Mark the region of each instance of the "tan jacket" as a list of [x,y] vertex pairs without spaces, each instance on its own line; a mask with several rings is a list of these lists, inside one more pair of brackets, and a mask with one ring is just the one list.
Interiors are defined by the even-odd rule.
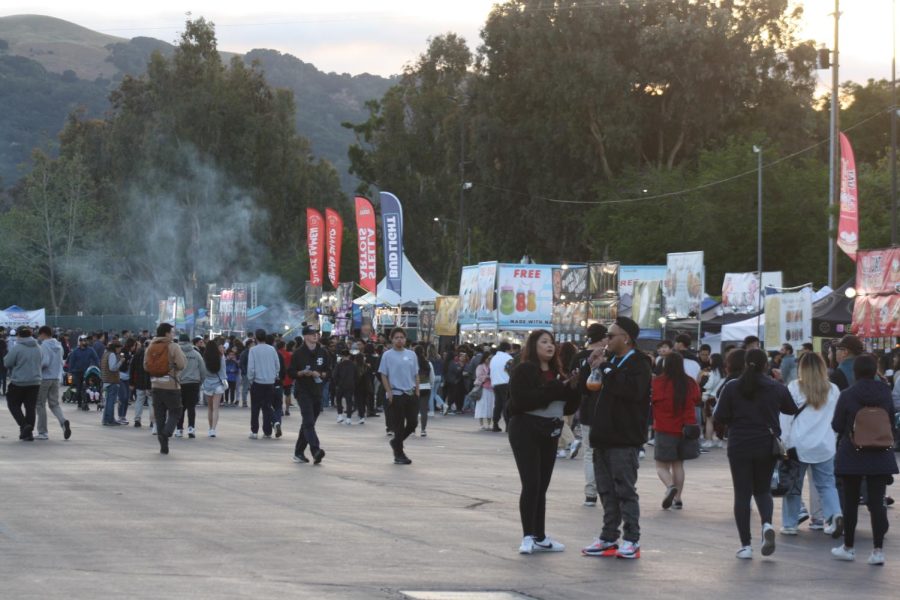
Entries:
[[[151,389],[157,389],[176,390],[180,389],[179,376],[186,366],[186,358],[178,343],[172,339],[168,346],[168,353],[170,368],[169,376],[161,377],[151,377]],[[150,344],[162,341],[166,341],[166,337],[155,337]],[[144,355],[144,367],[146,370],[149,352],[145,350]]]

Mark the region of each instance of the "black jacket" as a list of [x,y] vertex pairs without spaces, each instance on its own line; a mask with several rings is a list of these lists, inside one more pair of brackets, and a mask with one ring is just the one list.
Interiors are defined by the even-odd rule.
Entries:
[[786,386],[762,374],[757,374],[758,386],[752,398],[745,398],[740,390],[740,380],[732,380],[722,386],[714,414],[714,420],[728,427],[728,455],[743,457],[763,457],[771,453],[773,440],[772,434],[781,435],[779,413],[790,415],[796,414],[798,409]]
[[139,390],[151,390],[151,385],[150,376],[143,367],[145,348],[141,347],[135,354],[130,365],[130,385]]
[[[314,350],[310,350],[304,342],[292,355],[291,362],[287,375],[295,380],[297,392],[304,392],[317,396],[321,395],[323,384],[329,373],[329,362],[326,350],[323,346],[317,344]],[[298,373],[305,370],[310,370],[319,372],[323,374],[322,383],[316,383],[314,378],[306,376],[298,377]]]
[[590,364],[588,360],[593,351],[585,349],[579,352],[573,360],[570,370],[578,372],[578,389],[581,396],[581,402],[579,411],[580,421],[588,426],[592,423],[594,410],[599,398],[599,392],[587,390],[586,383],[592,371]]
[[336,389],[343,393],[352,394],[355,392],[357,376],[357,366],[351,358],[345,358],[336,365],[334,372],[334,380]]
[[510,378],[509,412],[511,416],[519,415],[532,411],[546,408],[552,401],[565,401],[564,414],[568,415],[573,414],[577,410],[580,399],[580,394],[566,385],[558,378],[547,382],[544,378],[539,366],[529,362],[523,362],[514,368]]
[[857,451],[849,439],[857,412],[865,406],[881,407],[888,413],[893,429],[895,429],[895,411],[892,400],[890,388],[885,384],[875,380],[861,379],[840,394],[832,422],[832,428],[839,436],[837,451],[834,463],[835,475],[861,475],[870,476],[898,474],[897,462],[893,450],[881,451]]
[[590,445],[594,448],[627,447],[639,447],[645,444],[649,424],[650,396],[652,372],[650,359],[642,352],[636,351],[620,365],[614,364],[615,360],[600,366],[603,373],[603,383],[590,424]]

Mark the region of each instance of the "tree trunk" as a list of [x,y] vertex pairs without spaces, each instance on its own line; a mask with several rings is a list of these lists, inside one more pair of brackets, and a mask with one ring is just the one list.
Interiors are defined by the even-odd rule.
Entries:
[[611,181],[614,176],[607,159],[605,144],[600,121],[597,117],[595,108],[593,106],[589,108],[589,128],[597,150],[598,158],[600,161],[603,172],[606,178]]

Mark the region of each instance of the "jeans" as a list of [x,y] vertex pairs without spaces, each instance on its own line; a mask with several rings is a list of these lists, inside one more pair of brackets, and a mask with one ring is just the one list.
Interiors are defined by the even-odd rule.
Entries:
[[8,385],[7,394],[7,404],[9,410],[20,429],[20,434],[32,434],[35,423],[35,411],[40,385],[26,386],[22,386],[12,383]]
[[596,486],[603,509],[603,526],[600,537],[603,541],[616,542],[620,534],[619,528],[622,524],[622,536],[625,541],[638,542],[640,538],[639,516],[640,518],[639,497],[636,491],[640,447],[619,447],[617,448],[594,448],[593,460]]
[[140,422],[141,420],[145,400],[150,400],[151,404],[151,408],[147,411],[151,414],[151,422],[154,422],[151,391],[152,390],[136,389],[136,397],[134,415],[134,422]]
[[583,467],[585,482],[584,490],[585,496],[595,498],[598,496],[593,463],[594,450],[587,441],[589,440],[590,432],[590,427],[582,422],[581,429],[582,439],[585,443],[582,444],[583,458]]
[[266,384],[252,383],[250,387],[251,409],[251,433],[258,433],[260,427],[259,414],[262,410],[262,421],[263,433],[267,436],[271,436],[272,432],[272,408],[274,400],[274,384]]
[[886,487],[889,476],[856,476],[846,475],[841,477],[845,496],[844,509],[844,545],[849,548],[854,547],[855,539],[855,532],[858,516],[858,509],[863,479],[865,479],[866,489],[866,504],[870,514],[874,548],[883,548],[884,537],[889,528],[886,506],[884,502]]
[[395,457],[405,456],[403,446],[403,441],[416,430],[417,425],[418,407],[419,399],[410,394],[393,394],[390,404],[389,416],[390,427],[394,434],[390,442]]
[[131,396],[130,382],[126,380],[124,381],[120,381],[119,386],[119,406],[118,415],[120,419],[125,419]]
[[797,484],[794,489],[790,490],[783,500],[782,511],[782,523],[784,527],[797,527],[802,500],[803,479],[809,466],[814,484],[820,498],[826,519],[831,519],[835,516],[841,514],[841,508],[835,483],[833,458],[821,463],[800,463],[800,476]]
[[728,457],[733,482],[734,494],[734,501],[733,512],[740,539],[742,546],[749,546],[751,542],[750,524],[751,506],[751,498],[755,499],[761,522],[771,524],[773,515],[773,499],[771,493],[771,480],[776,460],[767,453],[755,457],[733,456]]
[[517,415],[512,417],[508,425],[509,441],[515,460],[521,483],[519,507],[523,536],[533,536],[538,542],[546,538],[545,529],[546,494],[549,486],[556,460],[557,439],[551,435],[552,429],[542,426],[548,419],[531,415]]
[[156,422],[158,427],[157,432],[158,436],[162,436],[171,437],[175,430],[182,411],[181,396],[180,390],[158,389],[152,389],[153,406]]
[[247,397],[250,386],[250,382],[246,375],[242,373],[241,380],[240,378],[241,386],[241,402],[242,406],[247,406]]
[[112,384],[103,384],[104,407],[102,423],[107,424],[116,422],[115,409],[116,404],[120,390],[120,386],[117,382]]
[[36,410],[37,414],[37,430],[39,434],[47,434],[47,414],[46,410],[48,407],[57,419],[61,427],[64,426],[65,418],[59,402],[59,381],[54,379],[41,381]]
[[321,388],[321,401],[322,407],[326,408],[331,406],[331,381],[325,381]]
[[443,381],[443,376],[435,376],[434,379],[431,390],[429,402],[429,412],[434,412],[437,405],[438,406],[443,407],[444,401],[439,394],[440,387]]
[[493,386],[495,398],[495,402],[493,416],[493,423],[495,428],[500,426],[499,425],[501,417],[506,418],[508,428],[509,421],[504,412],[508,398],[509,390],[509,384],[501,384]]
[[196,407],[198,403],[200,391],[200,382],[196,383],[181,383],[181,392],[182,410],[178,422],[177,429],[183,429],[185,412],[187,414],[189,427],[195,427],[196,415]]
[[313,455],[317,454],[320,449],[320,442],[315,429],[315,425],[318,417],[322,411],[322,402],[321,398],[311,393],[298,390],[297,401],[299,409],[301,413],[301,425],[297,441],[295,445],[295,456],[303,456],[307,447],[309,447]]

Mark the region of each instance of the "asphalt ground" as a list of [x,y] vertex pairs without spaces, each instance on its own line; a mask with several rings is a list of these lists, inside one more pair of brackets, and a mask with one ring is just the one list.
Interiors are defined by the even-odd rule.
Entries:
[[[51,414],[50,441],[19,442],[17,427],[4,407],[0,413],[0,598],[391,598],[407,598],[403,592],[512,592],[539,599],[618,597],[663,598],[799,598],[896,597],[900,544],[894,531],[887,536],[885,568],[866,565],[872,539],[867,510],[861,508],[856,563],[836,563],[828,551],[837,541],[803,526],[798,537],[778,536],[776,554],[764,560],[758,552],[758,520],[753,521],[755,556],[751,561],[736,560],[737,534],[732,518],[732,487],[723,449],[688,463],[683,511],[661,510],[662,488],[649,457],[642,461],[638,485],[641,496],[642,558],[634,561],[582,557],[579,550],[598,534],[602,508],[584,508],[582,459],[558,460],[548,496],[547,533],[568,546],[564,553],[519,556],[518,477],[505,433],[480,432],[471,416],[433,417],[426,438],[410,438],[406,444],[412,466],[394,466],[381,417],[370,419],[366,425],[336,425],[333,408],[322,415],[317,428],[327,455],[319,467],[291,462],[300,413],[285,418],[285,438],[249,440],[249,409],[222,408],[217,439],[206,438],[206,409],[198,406],[198,439],[173,439],[169,456],[159,455],[157,442],[146,427],[101,427],[98,412],[82,412],[63,405],[73,428],[72,439],[64,442]],[[516,597],[497,594],[435,598]],[[895,532],[898,510],[888,511]],[[776,528],[780,523],[780,501],[776,500]]]

